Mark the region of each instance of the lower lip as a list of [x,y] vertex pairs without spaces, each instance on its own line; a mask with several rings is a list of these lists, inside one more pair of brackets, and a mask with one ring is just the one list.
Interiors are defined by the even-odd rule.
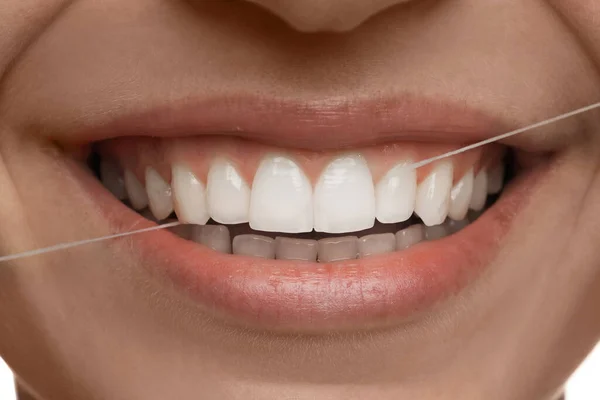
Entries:
[[[485,268],[490,265],[501,248],[501,243],[529,196],[544,168],[540,166],[535,170],[524,173],[507,188],[501,198],[475,222],[456,234],[435,242],[424,242],[408,250],[370,258],[327,264],[261,259],[221,254],[189,241],[184,240],[167,231],[158,231],[132,237],[133,246],[138,250],[142,263],[150,273],[198,302],[203,310],[227,321],[254,328],[280,331],[313,332],[384,327],[400,323],[430,309],[433,305],[458,292],[474,281]],[[105,217],[117,226],[135,224],[140,227],[152,224],[110,197],[97,193]]]

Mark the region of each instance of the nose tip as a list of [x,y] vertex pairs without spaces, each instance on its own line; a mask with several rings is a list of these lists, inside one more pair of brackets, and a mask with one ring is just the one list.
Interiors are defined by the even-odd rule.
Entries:
[[259,5],[273,13],[297,30],[304,32],[330,31],[341,32],[352,30],[374,15],[396,4],[404,3],[410,0],[248,0]]

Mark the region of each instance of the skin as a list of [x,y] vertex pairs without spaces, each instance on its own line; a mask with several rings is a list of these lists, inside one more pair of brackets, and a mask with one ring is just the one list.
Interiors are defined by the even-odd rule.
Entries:
[[[267,0],[228,2],[145,0],[111,0],[68,2],[60,0],[3,0],[0,12],[0,251],[6,254],[61,242],[105,235],[110,229],[67,167],[70,158],[56,146],[53,137],[131,112],[143,110],[166,98],[184,98],[199,92],[217,96],[237,91],[269,93],[306,100],[407,93],[460,101],[520,127],[600,100],[600,7],[596,0],[574,0],[486,2],[474,0],[443,1]],[[0,353],[14,369],[23,387],[39,399],[152,399],[171,398],[268,399],[285,398],[308,399],[554,399],[564,382],[600,338],[600,228],[600,113],[593,112],[516,140],[557,151],[551,171],[537,186],[530,205],[518,218],[499,255],[482,278],[462,293],[414,320],[384,331],[333,336],[281,336],[231,327],[215,320],[146,277],[127,241],[89,246],[0,266]]]

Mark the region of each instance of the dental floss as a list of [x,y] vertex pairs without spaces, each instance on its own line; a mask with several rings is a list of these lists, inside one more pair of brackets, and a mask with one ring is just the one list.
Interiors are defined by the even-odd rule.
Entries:
[[[592,110],[600,108],[600,102],[530,125],[522,128],[481,141],[450,152],[411,164],[409,167],[416,169],[446,158],[455,156],[474,149],[505,139],[515,136],[519,134],[551,124]],[[56,252],[81,246],[129,236],[149,232],[175,227],[183,224],[180,222],[173,222],[152,227],[115,234],[97,238],[65,243],[38,249],[0,257],[0,264],[5,262],[14,261],[22,258],[26,258]]]
[[521,133],[551,124],[574,116],[583,113],[599,108],[600,108],[600,102],[594,104],[545,120],[523,128],[517,129],[513,131],[469,145],[462,148],[439,155],[410,165],[411,168],[416,169],[437,161],[460,154],[495,142],[509,138]]
[[136,234],[145,233],[178,226],[183,224],[180,222],[174,222],[151,227],[132,231],[110,235],[102,237],[60,244],[35,250],[28,251],[11,255],[0,257],[0,263],[17,260],[21,258],[25,258],[59,251],[76,247],[88,244],[96,243],[108,240],[129,236]]

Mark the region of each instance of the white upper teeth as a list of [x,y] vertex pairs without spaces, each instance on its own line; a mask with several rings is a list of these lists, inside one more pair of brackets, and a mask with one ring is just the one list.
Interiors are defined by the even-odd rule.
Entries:
[[414,211],[417,191],[417,171],[407,166],[413,162],[407,160],[407,162],[399,164],[392,168],[380,181],[376,186],[376,216],[377,220],[383,223],[397,223],[406,221],[411,217]]
[[297,163],[291,159],[283,156],[267,156],[260,165],[256,173],[253,184],[250,205],[250,215],[249,220],[251,228],[257,230],[290,233],[308,232],[313,230],[313,199],[312,186],[304,173]]
[[133,172],[127,169],[124,173],[124,181],[127,194],[132,206],[136,210],[141,210],[148,206],[148,198],[146,190],[141,182],[137,178]]
[[450,199],[449,217],[457,222],[466,218],[473,192],[474,180],[474,172],[472,167],[451,190]]
[[448,215],[450,204],[450,193],[452,188],[453,176],[453,164],[449,161],[444,161],[434,166],[433,170],[425,180],[419,185],[416,198],[415,211],[427,226],[432,226],[442,224]]
[[207,194],[208,206],[211,218],[217,222],[224,224],[232,224],[245,223],[249,221],[250,196],[250,188],[233,164],[227,160],[221,159],[216,159],[212,164],[208,174]]
[[175,207],[180,222],[203,225],[211,218],[220,224],[237,224],[249,222],[251,228],[258,231],[292,233],[315,231],[329,233],[355,232],[372,228],[376,219],[383,223],[397,223],[407,221],[415,212],[427,227],[440,225],[449,217],[456,221],[464,220],[469,210],[481,211],[485,206],[488,194],[501,191],[504,168],[482,169],[475,175],[472,167],[454,186],[454,165],[449,159],[433,165],[430,174],[417,185],[417,171],[409,167],[411,160],[405,160],[395,165],[374,185],[370,169],[364,157],[358,153],[336,157],[324,168],[314,188],[298,163],[289,157],[281,155],[269,155],[264,157],[255,174],[251,189],[231,160],[220,158],[213,160],[208,173],[207,186],[187,167],[177,164],[172,169],[173,200],[171,196],[171,188],[154,168],[146,168],[146,191],[131,171],[125,170],[125,185],[133,207],[140,210],[147,202],[157,220],[166,219]]
[[149,166],[146,170],[145,182],[146,180],[146,187],[150,208],[154,216],[159,220],[165,219],[173,212],[172,191],[171,186],[165,182],[159,173]]
[[321,175],[315,189],[314,202],[314,229],[319,232],[336,233],[360,231],[374,226],[375,218],[375,196],[372,176],[364,158],[359,155],[349,155],[334,160],[327,166]]
[[481,211],[485,206],[486,201],[488,193],[488,175],[486,171],[482,169],[475,178],[474,182],[473,193],[471,198],[470,207],[471,208],[476,211]]
[[206,191],[204,185],[194,174],[190,169],[182,165],[174,165],[172,169],[172,187],[174,192],[175,202],[175,207],[178,218],[181,222],[190,224],[203,225],[210,219],[206,202]]

